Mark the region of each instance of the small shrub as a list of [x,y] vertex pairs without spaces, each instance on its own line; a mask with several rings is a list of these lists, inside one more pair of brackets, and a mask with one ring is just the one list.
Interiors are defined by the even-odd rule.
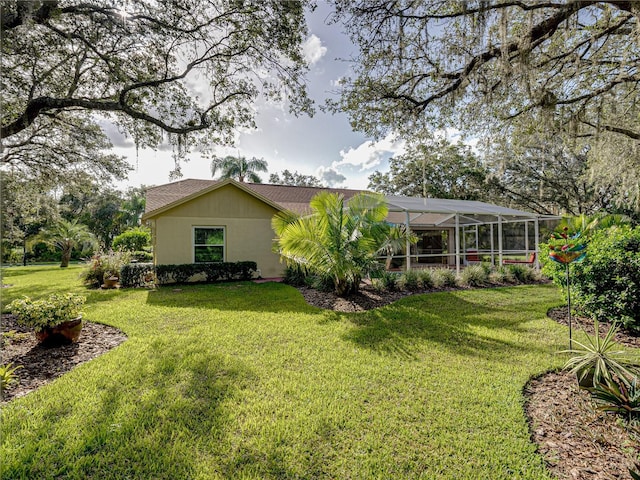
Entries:
[[289,285],[298,287],[300,286],[304,286],[306,281],[307,275],[302,268],[296,265],[291,265],[286,268],[283,282]]
[[522,265],[507,265],[506,267],[510,273],[517,283],[525,284],[534,282],[537,278],[536,273],[532,268]]
[[385,290],[392,291],[396,290],[398,287],[399,274],[392,272],[384,272],[380,277],[380,279],[385,289]]
[[417,271],[418,273],[418,280],[420,288],[428,289],[433,287],[433,283],[432,274],[430,269],[422,269]]
[[616,382],[601,384],[590,390],[592,397],[596,403],[598,410],[628,416],[629,420],[634,416],[640,415],[640,387],[637,382],[637,377],[631,384],[627,385]]
[[128,230],[115,237],[112,243],[112,248],[118,250],[125,250],[130,252],[139,251],[143,251],[145,247],[150,246],[151,240],[151,235],[149,229],[144,227],[137,227]]
[[509,284],[514,283],[517,281],[510,270],[510,269],[504,266],[499,266],[496,270],[491,272],[489,275],[489,282],[497,284]]
[[81,310],[86,300],[86,297],[70,293],[64,294],[52,294],[47,299],[33,300],[26,296],[21,299],[17,299],[8,305],[8,309],[17,317],[17,323],[39,332],[45,329],[76,318],[82,314]]
[[407,290],[414,291],[419,289],[419,273],[415,270],[409,270],[409,271],[402,273],[399,277],[397,281],[398,287],[402,290]]
[[156,281],[155,270],[154,265],[150,263],[137,263],[131,264],[124,265],[121,269],[120,283],[122,287],[129,288],[134,288],[149,287],[155,285]]
[[142,250],[140,251],[135,251],[131,253],[131,261],[133,261],[143,263],[148,263],[153,261],[153,255],[152,253],[147,251]]
[[473,287],[478,287],[486,285],[488,282],[488,274],[484,268],[480,265],[470,265],[461,271],[459,279],[460,284],[463,285]]
[[19,365],[14,367],[12,363],[0,365],[0,398],[4,396],[4,393],[8,387],[15,383],[17,383],[18,379],[15,372],[19,369],[24,367]]
[[106,253],[102,252],[98,252],[92,256],[86,268],[80,275],[85,285],[96,288],[101,286],[105,278],[114,276],[120,277],[120,271],[122,267],[130,262],[131,256],[131,252],[121,251],[111,251]]
[[257,266],[256,262],[250,261],[243,261],[239,262],[225,262],[201,264],[155,265],[155,272],[158,284],[183,283],[188,283],[191,278],[197,276],[202,278],[201,282],[212,283],[220,281],[243,280],[250,280],[257,271]]
[[431,275],[433,282],[434,287],[439,288],[448,288],[456,286],[456,274],[452,270],[445,268],[439,268],[434,270],[433,270]]

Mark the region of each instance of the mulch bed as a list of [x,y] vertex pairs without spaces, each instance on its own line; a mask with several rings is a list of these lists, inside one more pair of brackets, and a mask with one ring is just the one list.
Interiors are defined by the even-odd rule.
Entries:
[[18,378],[19,382],[9,387],[2,398],[2,404],[18,398],[46,384],[67,372],[77,365],[93,359],[124,342],[127,337],[119,330],[109,326],[90,322],[85,322],[78,342],[57,347],[44,347],[37,342],[33,332],[17,324],[13,315],[3,313],[0,324],[2,357],[1,364],[7,364],[11,363],[15,366],[22,366],[15,373]]
[[[531,380],[525,387],[525,411],[529,421],[532,439],[537,445],[551,473],[560,479],[588,480],[631,479],[629,470],[640,455],[640,424],[630,425],[615,416],[597,411],[586,392],[578,388],[575,376],[561,372],[551,372]],[[2,315],[2,362],[25,366],[16,372],[21,382],[7,390],[3,403],[24,395],[65,373],[75,366],[96,357],[123,342],[127,338],[122,332],[111,327],[87,322],[78,343],[56,348],[45,348],[38,345],[32,335],[17,325],[12,315]],[[412,294],[412,292],[378,292],[364,284],[360,293],[344,298],[338,297],[331,293],[305,288],[299,289],[308,303],[321,308],[342,312],[358,312],[380,307]],[[640,338],[619,331],[616,339],[619,343],[634,347],[640,346]],[[571,324],[593,334],[593,321],[575,316]],[[561,323],[567,323],[566,308],[549,310],[548,316]],[[610,326],[601,322],[600,332],[603,336]]]

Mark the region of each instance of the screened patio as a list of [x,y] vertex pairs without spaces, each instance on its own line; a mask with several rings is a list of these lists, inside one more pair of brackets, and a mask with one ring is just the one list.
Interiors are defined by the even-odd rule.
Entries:
[[389,210],[388,221],[394,224],[403,224],[418,236],[418,243],[414,245],[407,244],[403,253],[393,256],[392,267],[409,270],[413,268],[438,267],[455,268],[458,273],[462,266],[473,263],[488,262],[502,266],[504,261],[520,261],[539,269],[539,254],[540,222],[558,218],[545,216],[477,201],[387,196],[387,202]]

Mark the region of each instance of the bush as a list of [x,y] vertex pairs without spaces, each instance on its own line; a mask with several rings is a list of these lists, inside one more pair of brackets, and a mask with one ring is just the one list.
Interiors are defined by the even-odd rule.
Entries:
[[431,270],[427,269],[418,270],[418,281],[421,288],[428,289],[433,287],[433,282]]
[[470,265],[461,271],[459,279],[460,284],[465,286],[476,287],[483,286],[488,283],[488,274],[484,268],[480,265]]
[[96,288],[101,286],[105,277],[108,278],[112,276],[120,277],[120,271],[122,267],[130,262],[131,256],[130,252],[120,251],[105,253],[100,251],[92,256],[86,269],[82,272],[80,276],[85,285]]
[[626,329],[640,330],[640,226],[633,228],[624,226],[596,232],[592,237],[587,247],[587,255],[583,262],[572,265],[571,269],[572,299],[576,307],[592,317],[621,321]]
[[505,266],[499,266],[496,270],[491,272],[489,275],[489,282],[499,284],[511,283],[515,283],[516,279],[510,269]]
[[521,265],[505,265],[508,271],[517,283],[523,283],[521,284],[531,283],[537,281],[538,277],[537,272],[533,269],[527,266]]
[[451,270],[447,268],[439,268],[434,270],[433,270],[431,275],[433,282],[434,288],[441,288],[456,287],[456,274]]
[[398,281],[398,287],[402,290],[419,290],[419,273],[415,270],[410,270],[403,273],[399,276]]
[[155,268],[156,280],[160,284],[200,282],[207,283],[212,283],[220,281],[245,280],[250,280],[257,271],[257,262],[249,261],[242,262],[224,262],[204,264],[157,265]]
[[143,251],[145,247],[150,246],[151,236],[149,229],[142,227],[137,227],[128,230],[115,237],[112,243],[112,248],[124,250],[131,252],[138,251]]
[[154,264],[150,263],[137,263],[131,264],[124,265],[121,269],[120,283],[122,287],[131,288],[149,287],[155,285],[156,281]]
[[39,332],[45,329],[76,318],[82,314],[81,310],[87,298],[71,293],[66,294],[52,294],[47,299],[33,300],[26,296],[21,299],[17,299],[8,305],[8,309],[17,317],[17,322],[21,325],[32,328],[37,332]]
[[140,250],[142,251],[135,251],[131,253],[131,261],[139,262],[144,263],[149,263],[153,261],[153,255],[151,252]]

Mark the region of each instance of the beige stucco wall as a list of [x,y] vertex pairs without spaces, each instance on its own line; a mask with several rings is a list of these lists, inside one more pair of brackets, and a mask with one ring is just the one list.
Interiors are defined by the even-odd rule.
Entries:
[[279,257],[271,251],[272,243],[275,235],[271,227],[271,219],[278,210],[232,185],[226,185],[167,211],[151,219],[154,245],[154,259],[156,264],[182,264],[193,263],[193,233],[194,227],[210,226],[215,227],[225,227],[225,261],[231,262],[240,261],[256,261],[262,276],[266,278],[283,276],[284,265],[279,261]]

